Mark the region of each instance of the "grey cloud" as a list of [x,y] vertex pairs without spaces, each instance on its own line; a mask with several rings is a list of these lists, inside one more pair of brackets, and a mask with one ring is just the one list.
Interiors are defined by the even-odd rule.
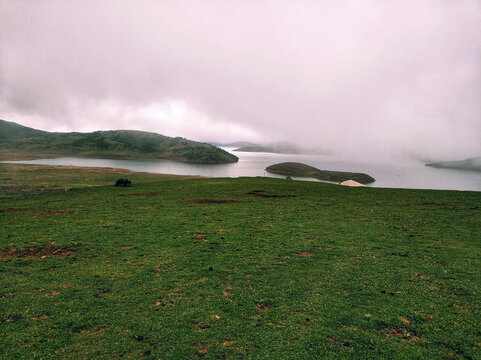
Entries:
[[[142,1],[135,4],[125,1],[12,1],[0,3],[0,117],[10,116],[7,120],[21,119],[25,125],[40,125],[46,129],[136,128],[191,137],[201,140],[222,140],[222,134],[233,140],[245,140],[236,135],[260,141],[286,140],[348,152],[366,151],[372,154],[396,154],[409,152],[432,157],[470,156],[481,153],[481,3],[477,1],[419,1],[402,3],[398,1],[282,1],[248,2]],[[172,118],[173,114],[146,117],[143,109],[166,108],[173,102],[182,102],[190,109],[182,119]],[[105,104],[115,103],[114,110]]]

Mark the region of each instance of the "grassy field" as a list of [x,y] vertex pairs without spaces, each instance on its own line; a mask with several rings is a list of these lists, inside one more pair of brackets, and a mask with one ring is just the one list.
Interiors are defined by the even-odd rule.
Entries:
[[133,172],[125,169],[86,167],[62,166],[52,166],[28,164],[0,163],[0,196],[9,196],[18,197],[47,192],[69,191],[76,187],[87,187],[107,185],[113,185],[118,178],[129,178],[137,184],[156,181],[189,179],[200,178],[196,176],[140,173]]
[[[0,165],[2,184],[58,185],[60,190],[10,193],[0,196],[0,352],[4,359],[58,358],[130,359],[314,359],[318,358],[429,359],[481,359],[481,192],[471,192],[354,188],[318,183],[266,178],[211,179],[170,179],[157,175],[108,173],[77,169],[14,170],[10,165]],[[112,187],[118,177],[131,177],[133,187]]]

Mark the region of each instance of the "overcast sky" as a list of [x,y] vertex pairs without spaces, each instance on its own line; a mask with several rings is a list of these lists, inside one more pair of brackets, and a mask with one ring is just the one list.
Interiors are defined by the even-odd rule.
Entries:
[[481,155],[481,0],[346,1],[342,0],[294,1],[76,1],[0,0],[0,118],[48,131],[85,131],[115,129],[138,129],[203,141],[225,141],[248,140],[256,142],[287,140],[336,151],[390,155],[413,154],[430,158],[454,158]]

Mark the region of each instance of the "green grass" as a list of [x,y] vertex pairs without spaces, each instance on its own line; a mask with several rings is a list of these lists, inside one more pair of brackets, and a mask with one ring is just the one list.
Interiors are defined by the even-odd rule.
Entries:
[[123,169],[87,167],[61,166],[52,166],[28,164],[0,163],[0,197],[5,196],[11,196],[15,197],[47,192],[69,191],[77,187],[88,187],[104,185],[113,185],[120,178],[128,178],[137,184],[155,181],[188,179],[199,178],[198,176],[192,176],[161,174],[138,173]]
[[[245,359],[377,358],[382,359],[481,359],[481,281],[479,275],[481,264],[481,193],[469,192],[360,188],[266,178],[160,180],[144,176],[131,187],[95,186],[87,179],[70,191],[41,193],[30,196],[0,198],[0,210],[18,209],[0,213],[0,348],[5,359],[66,358]],[[28,248],[59,247],[59,253],[48,256],[28,255]],[[10,257],[13,249],[26,251],[22,257]],[[206,200],[197,204],[185,201]]]

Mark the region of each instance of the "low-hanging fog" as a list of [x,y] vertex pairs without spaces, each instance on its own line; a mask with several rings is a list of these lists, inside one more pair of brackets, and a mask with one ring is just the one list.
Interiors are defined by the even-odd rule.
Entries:
[[112,129],[138,129],[203,141],[227,142],[245,140],[261,143],[285,140],[305,146],[349,154],[413,156],[429,159],[453,159],[481,155],[481,0],[387,1],[223,1],[34,1],[2,0],[0,4],[0,118],[48,131],[86,131]]

